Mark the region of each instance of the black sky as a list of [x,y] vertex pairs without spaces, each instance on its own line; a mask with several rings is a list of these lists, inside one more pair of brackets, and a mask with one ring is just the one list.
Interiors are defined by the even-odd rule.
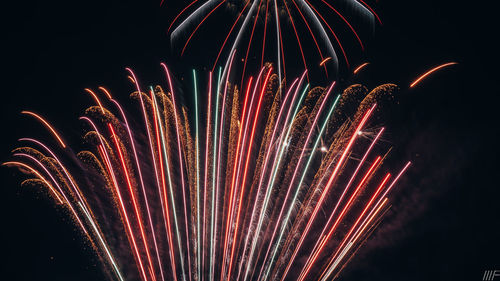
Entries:
[[[374,36],[367,38],[368,45],[365,53],[352,49],[353,66],[367,60],[372,63],[361,76],[355,79],[344,73],[344,82],[362,82],[371,87],[386,82],[393,82],[401,86],[401,107],[388,124],[393,126],[392,134],[399,137],[394,142],[401,159],[414,160],[414,168],[403,182],[394,207],[383,225],[345,270],[340,280],[481,280],[484,270],[500,269],[500,248],[498,163],[498,52],[495,37],[499,34],[494,7],[468,1],[370,1],[382,17],[383,25],[377,25]],[[82,89],[104,85],[116,91],[122,100],[127,100],[128,92],[125,67],[133,67],[144,82],[155,83],[162,80],[159,63],[167,60],[181,77],[187,74],[193,63],[199,63],[199,50],[194,47],[182,61],[170,48],[166,30],[175,12],[185,4],[179,3],[159,7],[159,1],[34,1],[28,0],[2,6],[2,83],[0,160],[6,162],[19,137],[45,135],[38,125],[19,114],[24,108],[41,112],[69,136],[69,142],[80,144],[81,124],[76,120],[91,101]],[[2,189],[0,194],[1,280],[105,280],[105,276],[97,260],[65,213],[54,207],[44,194],[33,189],[20,188],[21,176],[13,169],[1,168]],[[411,92],[407,86],[417,75],[433,66],[450,61],[458,61],[458,65],[435,74]],[[206,34],[217,32],[207,27],[204,31],[205,47],[212,43]]]

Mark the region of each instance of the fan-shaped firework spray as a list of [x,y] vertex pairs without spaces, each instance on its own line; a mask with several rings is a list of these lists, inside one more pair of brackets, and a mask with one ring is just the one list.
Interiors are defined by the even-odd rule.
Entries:
[[231,81],[231,69],[208,74],[206,87],[200,87],[197,74],[193,71],[193,105],[188,107],[182,102],[167,66],[162,64],[168,90],[159,86],[143,88],[133,72],[127,68],[135,89],[131,96],[135,99],[138,109],[136,113],[127,113],[107,89],[99,87],[99,92],[85,89],[98,104],[87,109],[81,119],[89,128],[83,136],[88,149],[76,153],[66,144],[62,135],[43,117],[30,111],[24,112],[42,123],[54,137],[55,148],[33,138],[20,139],[24,146],[13,150],[13,160],[3,164],[18,167],[31,177],[23,183],[46,187],[56,204],[67,210],[114,278],[118,280],[312,280],[325,280],[337,275],[378,224],[390,205],[389,195],[411,163],[401,163],[401,169],[393,174],[385,171],[382,164],[391,150],[380,143],[384,129],[375,126],[377,116],[383,110],[377,101],[391,98],[397,86],[390,84],[380,86],[369,92],[363,85],[353,85],[341,91],[334,82],[326,87],[311,88],[305,82],[305,73],[281,90],[278,76],[270,64],[266,64],[255,77],[249,77],[240,91]]

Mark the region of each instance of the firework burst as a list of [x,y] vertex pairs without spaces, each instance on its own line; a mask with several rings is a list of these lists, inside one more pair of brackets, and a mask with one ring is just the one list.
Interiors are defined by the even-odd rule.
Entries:
[[[296,57],[300,56],[304,68],[320,65],[328,77],[328,69],[337,73],[339,61],[337,53],[339,53],[348,68],[349,60],[342,42],[332,26],[334,22],[329,19],[334,18],[341,26],[349,31],[363,50],[364,46],[358,31],[346,13],[356,16],[373,28],[375,21],[381,22],[375,11],[366,2],[351,0],[333,4],[329,1],[291,0],[266,0],[244,1],[213,0],[203,1],[194,0],[182,9],[173,19],[168,29],[172,44],[176,46],[182,56],[199,29],[208,18],[218,10],[224,7],[235,14],[234,21],[228,26],[228,30],[220,44],[212,69],[214,71],[220,59],[227,53],[228,57],[238,48],[242,53],[243,68],[242,81],[245,74],[247,62],[252,56],[259,57],[261,68],[266,59],[275,61],[277,66],[277,73],[281,81],[286,75],[286,67],[285,51],[287,56],[297,61]],[[291,52],[289,46],[285,46],[283,42],[294,42],[298,48],[298,54]],[[293,34],[291,39],[285,41],[284,36],[289,33]],[[270,44],[274,54],[265,54]],[[312,60],[314,53],[319,57],[319,61]],[[225,63],[225,71],[228,66],[228,59]]]
[[336,276],[373,231],[390,207],[389,194],[410,165],[402,163],[401,169],[394,174],[384,171],[382,164],[391,150],[380,143],[384,129],[373,126],[381,108],[377,101],[391,98],[397,86],[390,84],[382,85],[369,92],[363,85],[353,85],[340,92],[334,82],[325,88],[319,87],[311,89],[305,82],[306,72],[281,91],[280,79],[269,63],[255,76],[248,79],[241,90],[231,82],[231,66],[224,76],[222,69],[208,75],[205,95],[201,95],[195,71],[193,71],[193,106],[187,107],[179,100],[178,90],[166,65],[162,64],[168,91],[159,86],[142,88],[134,73],[127,69],[136,89],[131,95],[138,105],[137,119],[132,119],[105,88],[99,87],[99,92],[86,89],[98,104],[87,109],[81,119],[90,129],[83,135],[88,149],[75,154],[54,127],[40,115],[25,111],[49,129],[58,147],[54,149],[36,139],[24,138],[19,140],[25,145],[13,151],[13,160],[3,164],[17,167],[30,176],[24,183],[45,187],[56,204],[67,210],[109,271],[113,280],[135,280],[326,280]]

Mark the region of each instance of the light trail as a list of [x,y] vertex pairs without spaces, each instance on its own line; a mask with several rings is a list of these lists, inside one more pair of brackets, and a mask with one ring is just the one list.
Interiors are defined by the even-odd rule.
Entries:
[[99,89],[103,92],[104,92],[106,96],[107,96],[109,100],[112,100],[113,99],[109,91],[105,88],[101,86],[99,86],[98,89]]
[[223,42],[222,46],[220,48],[214,63],[211,71],[213,72],[216,66],[222,52],[232,32],[239,20],[246,8],[250,2],[251,1],[248,1],[243,8],[234,22],[229,31],[226,37]]
[[[183,252],[181,242],[181,237],[179,227],[178,219],[175,204],[173,184],[167,151],[166,143],[167,143],[163,127],[159,122],[160,116],[157,105],[156,104],[154,108],[157,121],[160,135],[157,134],[158,141],[161,145],[162,149],[157,150],[163,152],[163,160],[164,162],[169,190],[170,199],[172,207],[172,211],[174,222],[175,234],[177,238],[177,247],[180,255],[181,271],[182,279],[185,281],[186,279],[185,274]],[[153,99],[153,103],[157,103],[155,99]],[[166,194],[166,189],[163,193]],[[160,141],[160,137],[161,135],[161,143]],[[190,242],[188,240],[186,243]],[[167,200],[167,198],[164,199]]]
[[119,268],[114,259],[106,243],[101,235],[99,230],[93,220],[91,216],[81,203],[82,202],[78,202],[79,205],[82,210],[86,216],[92,227],[97,235],[102,246],[105,250],[106,254],[112,265],[116,275],[119,277],[120,281],[124,281],[124,279],[121,272],[120,272]]
[[422,80],[431,74],[441,69],[449,66],[459,64],[456,62],[448,62],[450,63],[445,63],[435,67],[428,71],[423,74],[416,79],[411,83],[409,87],[412,88],[415,86]]
[[241,184],[240,194],[239,198],[240,198],[236,215],[236,221],[235,228],[233,236],[233,242],[231,252],[229,268],[228,273],[228,280],[230,280],[231,275],[232,263],[234,255],[235,248],[239,222],[243,199],[243,193],[246,181],[247,174],[250,157],[251,150],[251,146],[253,143],[255,132],[256,126],[258,122],[259,114],[262,111],[260,110],[262,103],[262,101],[268,80],[271,74],[272,68],[270,68],[267,74],[263,84],[259,98],[251,132],[249,144],[250,145],[247,149],[246,161],[244,170],[243,177]]
[[133,252],[134,252],[136,261],[140,270],[141,276],[144,281],[148,280],[138,248],[127,213],[122,197],[121,193],[119,189],[115,174],[112,168],[111,162],[107,153],[102,145],[100,145],[99,149],[105,161],[106,166],[111,177],[113,181],[114,190],[118,198],[121,214],[125,222],[126,226],[127,235],[129,238]]
[[[207,210],[206,206],[208,199],[207,195],[208,189],[209,180],[208,179],[209,167],[210,135],[211,113],[212,91],[212,72],[210,72],[209,75],[208,91],[208,95],[207,100],[208,98],[207,109],[206,136],[205,159],[205,165],[204,188],[203,213],[204,218],[203,221],[203,231],[202,240],[201,244],[203,245],[202,262],[202,272],[205,273],[205,264],[204,259],[205,255],[204,251],[205,249],[206,227],[206,221],[205,217],[207,212],[205,211]],[[201,278],[202,281],[204,280],[204,275],[202,275]]]
[[[287,131],[285,135],[281,134],[279,138],[277,148],[280,149],[279,157],[277,153],[273,159],[273,163],[271,167],[272,179],[269,180],[268,185],[264,197],[264,202],[261,207],[259,212],[258,222],[255,230],[255,234],[252,240],[251,249],[249,255],[249,260],[247,264],[246,269],[244,273],[244,281],[248,278],[249,271],[258,238],[258,235],[262,226],[264,217],[264,212],[267,208],[270,198],[270,193],[272,184],[272,180],[275,178],[276,174],[277,167],[279,166],[279,160],[277,165],[276,163],[278,157],[281,160],[285,147],[284,143],[287,141],[291,130],[291,126],[289,126]],[[266,163],[271,151],[271,146],[279,125],[279,117],[273,129],[273,137],[270,142],[267,150]],[[304,71],[304,73],[300,79],[295,90],[294,96],[291,103],[293,105],[294,102],[307,71]],[[262,173],[259,180],[257,197],[258,196],[262,187],[263,187],[264,173]],[[287,112],[284,124],[288,124],[293,106],[290,106]],[[253,221],[256,214],[252,210],[252,216],[250,224],[252,225],[252,221]],[[294,113],[293,118],[297,112],[297,109]],[[291,87],[289,91],[291,91]]]
[[[351,196],[351,197],[339,215],[328,234],[325,237],[322,243],[318,247],[313,255],[311,256],[310,261],[302,270],[298,281],[303,281],[305,277],[309,272],[312,266],[316,261],[319,255],[324,248],[327,242],[331,237],[342,219],[351,206],[354,200],[358,195],[361,188],[364,184],[366,180],[373,170],[378,164],[381,158],[380,159],[380,155],[372,165],[367,173]],[[389,178],[391,174],[387,174],[368,203],[356,222],[355,221],[353,229],[357,225],[365,213],[371,205],[373,201],[379,193]],[[352,231],[351,231],[346,235],[348,236]]]
[[324,59],[320,62],[319,66],[320,65],[321,66],[326,65],[324,64],[332,59],[331,57],[328,57]]
[[362,64],[357,67],[353,72],[353,74],[356,74],[369,64],[370,63],[366,62]]
[[101,102],[95,93],[91,90],[87,88],[83,89],[88,92],[93,98],[96,102],[100,108],[103,115],[105,115],[106,114]]
[[[340,97],[340,94],[335,100],[328,113],[323,123],[315,141],[305,166],[304,167],[302,175],[297,186],[296,192],[294,194],[291,203],[281,227],[274,251],[270,259],[270,263],[263,279],[267,280],[271,266],[275,259],[278,250],[278,246],[280,245],[287,225],[294,207],[297,202],[299,192],[306,175],[322,137],[332,113],[333,113]],[[313,121],[303,147],[302,147],[300,156],[292,177],[288,186],[284,201],[286,203],[291,191],[294,182],[300,167],[300,163],[305,154],[307,146],[312,136],[312,133],[319,119],[320,114],[318,113]],[[327,92],[318,111],[321,112],[327,101],[329,96],[333,89],[335,82],[325,91]],[[285,203],[283,205],[278,216],[278,221],[281,221],[281,218],[285,209]],[[278,228],[278,224],[276,224],[271,237],[271,242],[272,242]],[[264,262],[265,262],[271,247],[268,248]],[[263,267],[259,276],[262,274]]]
[[[127,119],[125,114],[122,108],[118,102],[113,99],[111,100],[119,110],[125,125],[132,148],[133,153],[139,177],[139,181],[141,186],[142,195],[144,196],[144,201],[146,208],[148,219],[149,226],[151,230],[158,264],[160,272],[161,280],[165,280],[164,276],[162,263],[159,254],[159,252],[156,235],[157,236],[152,220],[150,207],[148,197],[145,186],[140,163],[139,162],[139,157],[138,157],[134,139]],[[156,166],[155,168],[155,176],[156,174]],[[153,267],[151,270],[154,271]]]
[[30,166],[21,162],[15,161],[10,161],[2,163],[2,165],[15,165],[20,166],[27,169],[31,172],[35,174],[40,180],[44,182],[44,183],[49,189],[49,190],[54,196],[60,204],[64,204],[64,203],[61,198],[61,196],[58,192],[40,173]]
[[312,224],[327,194],[343,163],[346,157],[348,152],[353,144],[355,140],[358,135],[357,133],[363,127],[371,113],[375,109],[375,104],[371,109],[366,112],[363,118],[359,124],[356,129],[338,162],[334,170],[331,175],[329,180],[324,189],[308,221],[308,223],[301,235],[301,237],[287,266],[282,276],[281,281],[283,281],[287,274],[305,238],[305,237],[309,231]]
[[[162,215],[164,218],[165,230],[167,233],[167,242],[169,243],[170,247],[169,253],[170,255],[174,281],[177,281],[177,276],[176,272],[175,259],[173,251],[172,233],[169,215],[168,212],[168,202],[166,192],[166,187],[163,166],[163,162],[161,158],[161,148],[159,143],[160,139],[158,133],[157,123],[155,119],[155,132],[157,132],[157,144],[162,184],[160,188],[160,184],[158,168],[155,160],[154,143],[150,132],[150,128],[143,99],[142,92],[134,72],[130,68],[126,68],[132,78],[133,83],[138,93],[142,112],[144,119],[149,142],[149,146],[151,153],[155,174],[156,181],[158,189],[158,193],[160,198],[162,211]],[[156,117],[154,108],[156,100],[152,99],[153,103],[153,116]],[[133,145],[133,141],[130,133],[129,134]],[[128,126],[128,122],[126,122],[127,128]],[[161,270],[162,274],[163,277],[163,270]]]
[[193,70],[194,95],[195,105],[195,141],[196,175],[196,213],[197,235],[197,263],[198,275],[197,273],[198,280],[201,276],[201,247],[200,243],[201,239],[200,218],[200,175],[199,152],[199,130],[198,125],[199,121],[198,120],[199,116],[198,109],[198,101],[197,82],[196,73],[194,69]]
[[[264,172],[266,169],[271,150],[271,147],[267,149],[265,160],[263,164],[263,171],[260,175],[257,194],[260,194],[260,189],[264,176]],[[291,92],[297,82],[297,78],[291,85],[288,91],[287,91],[283,102],[286,104],[290,95]],[[278,126],[276,125],[273,130],[272,136],[270,141],[269,144],[270,147],[272,144],[276,135],[276,133]],[[279,111],[276,123],[277,123],[281,120],[281,116],[283,112],[284,106],[282,106]],[[238,269],[238,274],[236,280],[240,280],[239,279],[241,273],[242,263],[240,263],[240,265]],[[254,214],[257,207],[257,203],[255,202],[254,202],[251,213]],[[244,245],[248,244],[249,234],[247,234],[245,240]],[[253,215],[250,224],[251,226],[252,224],[254,217]],[[246,250],[246,246],[243,253],[243,256],[245,256]],[[293,105],[293,100],[292,103]]]
[[50,130],[50,131],[56,138],[60,144],[62,148],[66,148],[66,144],[64,143],[62,139],[52,126],[43,118],[39,115],[30,111],[23,111],[20,113],[30,115],[41,121],[44,126]]
[[[108,122],[108,126],[110,130],[111,134],[113,140],[115,145],[116,151],[118,151],[119,158],[122,165],[123,172],[124,172],[130,196],[132,200],[133,205],[135,214],[141,235],[150,268],[153,268],[153,265],[150,252],[149,251],[149,245],[148,245],[140,212],[132,183],[130,177],[123,153],[119,143],[118,138],[112,125]],[[156,279],[154,272],[151,277],[152,279]]]
[[355,36],[361,47],[364,51],[364,46],[361,39],[356,31],[347,19],[336,9],[330,4],[324,0],[321,0],[324,4],[339,16],[348,26]]
[[[357,175],[374,146],[377,141],[380,137],[384,130],[384,128],[382,128],[376,136],[371,143],[369,147],[366,151],[351,177],[349,181],[344,189],[328,219],[321,233],[318,237],[325,237],[325,232],[330,224],[336,213],[337,209],[340,205],[340,204],[343,200],[343,199]],[[312,249],[313,249],[313,253],[318,248],[320,244],[323,240],[317,240],[317,241]],[[322,178],[322,179],[318,185],[321,184],[321,183],[324,178]],[[310,259],[308,259],[306,263],[308,263]]]
[[[191,279],[191,259],[189,243],[190,242],[189,235],[189,226],[187,216],[187,212],[186,189],[184,177],[184,169],[182,153],[180,136],[179,129],[177,109],[175,98],[174,89],[171,78],[170,73],[167,67],[164,63],[161,63],[167,77],[168,83],[171,93],[171,97],[173,105],[175,125],[176,129],[177,141],[178,155],[181,178],[182,196],[183,200],[184,214],[184,219],[186,238],[186,243],[188,262],[188,275],[190,281]],[[183,280],[185,280],[185,275],[182,254],[181,255],[181,265],[183,277]],[[172,205],[175,211],[175,205],[172,196]],[[173,189],[171,192],[173,196]],[[181,250],[179,245],[179,250]]]
[[210,254],[209,280],[213,281],[214,277],[214,255],[215,223],[215,192],[216,186],[218,179],[216,175],[217,165],[216,165],[218,157],[217,156],[217,145],[218,145],[216,136],[217,134],[218,121],[219,103],[219,98],[221,78],[221,67],[219,69],[216,94],[215,92],[216,105],[214,113],[215,119],[214,126],[213,139],[213,153],[212,176],[212,184],[211,207],[211,214],[210,218],[211,222],[210,243],[210,249],[209,256]]
[[[226,259],[226,255],[227,243],[231,221],[230,220],[232,217],[232,209],[233,211],[232,205],[234,194],[235,183],[237,176],[237,167],[239,172],[241,160],[241,155],[239,158],[238,155],[240,152],[240,146],[241,142],[242,134],[245,130],[246,135],[246,122],[245,118],[247,117],[246,110],[247,112],[247,103],[250,91],[250,88],[252,84],[253,77],[250,77],[249,79],[245,97],[243,104],[243,111],[240,123],[241,127],[239,130],[237,143],[235,155],[235,161],[232,174],[232,179],[229,196],[230,200],[229,205],[228,219],[227,220],[225,233],[224,244],[224,248],[223,261],[227,260]],[[252,94],[252,100],[250,104],[250,110],[252,105],[254,96]],[[220,275],[223,276],[224,272],[224,267]],[[223,263],[223,267],[226,265]]]
[[219,4],[208,13],[197,26],[191,34],[187,40],[181,52],[181,56],[183,55],[188,44],[192,38],[195,33],[198,29],[209,16],[226,1],[224,0],[222,0]]
[[[303,50],[307,46],[303,45],[298,35],[299,31],[299,22],[294,19],[298,15],[304,20],[300,22],[312,37],[314,45],[322,60],[329,55],[334,62],[333,67],[338,68],[338,61],[336,51],[332,43],[333,38],[341,50],[346,62],[347,68],[349,68],[349,61],[344,48],[329,22],[319,11],[325,10],[323,6],[319,8],[319,3],[312,4],[309,0],[295,0],[291,1],[296,9],[292,11],[289,6],[289,1],[279,0],[260,0],[244,1],[240,3],[234,3],[223,0],[206,0],[200,6],[190,13],[186,17],[170,34],[172,45],[183,39],[182,34],[188,34],[188,39],[183,44],[181,55],[182,56],[188,44],[200,27],[216,10],[220,10],[224,3],[232,9],[237,9],[230,28],[224,35],[225,39],[218,51],[212,70],[213,71],[222,55],[225,45],[229,42],[234,30],[238,29],[237,34],[232,40],[233,44],[228,53],[229,59],[243,39],[243,33],[250,33],[249,38],[245,38],[248,46],[243,65],[243,81],[246,68],[247,58],[251,58],[250,54],[257,21],[260,16],[261,6],[265,5],[265,11],[263,12],[262,43],[252,54],[257,53],[261,58],[261,66],[262,68],[267,45],[268,21],[269,9],[274,9],[277,58],[275,60],[280,83],[286,76],[286,71],[284,51],[282,31],[293,32],[297,40],[297,45],[305,67],[309,58]],[[347,1],[350,16],[357,14],[364,18],[373,31],[376,19],[381,24],[380,18],[371,7],[362,1]],[[353,26],[347,16],[328,1],[321,0],[322,4],[326,6],[327,10],[333,12],[346,26],[354,36],[364,52],[364,45],[357,30]],[[173,19],[169,25],[167,32],[169,32],[181,16],[198,1],[196,0],[187,4]],[[227,70],[227,63],[222,74],[224,78]],[[285,27],[283,23],[291,23],[291,28]],[[323,67],[326,74],[327,70],[325,65],[319,65]],[[321,42],[317,40],[316,36],[321,37]],[[243,16],[243,23],[238,25]],[[252,19],[254,23],[250,26]],[[327,33],[326,28],[331,32]]]
[[[156,103],[156,99],[154,98],[154,94],[152,91],[151,96],[153,110],[152,114],[154,117],[154,129],[158,154],[158,160],[160,168],[162,184],[162,188],[163,189],[159,190],[160,198],[162,198],[162,212],[166,223],[167,239],[169,244],[170,252],[171,264],[173,275],[174,280],[177,280],[177,271],[175,263],[175,258],[173,242],[173,235],[169,212],[168,213],[169,208],[167,195],[167,191],[165,177],[164,163],[162,153],[163,149],[161,143],[160,133],[158,117],[158,112]],[[152,158],[155,164],[154,157],[154,151],[151,146]],[[146,109],[142,105],[143,112],[146,117]],[[141,96],[141,103],[143,103],[142,98],[142,93]],[[156,169],[156,164],[155,165],[155,171]],[[146,119],[146,124],[148,122]],[[175,209],[172,210],[175,212]],[[149,128],[148,133],[149,135]]]

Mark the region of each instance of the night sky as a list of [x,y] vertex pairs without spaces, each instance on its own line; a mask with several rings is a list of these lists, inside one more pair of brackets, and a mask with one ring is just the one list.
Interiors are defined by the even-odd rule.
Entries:
[[[386,123],[389,128],[389,139],[394,144],[396,160],[413,160],[414,166],[399,186],[400,190],[392,201],[394,205],[381,226],[343,272],[339,280],[482,280],[484,270],[500,269],[500,247],[498,163],[499,117],[498,64],[496,7],[466,1],[370,1],[382,18],[383,25],[376,24],[375,33],[365,32],[366,51],[362,52],[354,43],[348,43],[352,67],[368,60],[371,64],[357,77],[352,77],[345,65],[341,65],[340,77],[343,84],[363,83],[370,87],[389,82],[399,84],[400,104]],[[128,102],[129,86],[124,68],[132,67],[144,83],[165,83],[158,63],[166,62],[173,67],[178,79],[183,79],[193,66],[202,71],[214,63],[203,58],[204,48],[213,53],[220,42],[219,26],[228,21],[209,21],[183,59],[172,49],[166,32],[172,17],[189,1],[166,1],[166,5],[159,7],[159,1],[34,1],[28,0],[2,6],[2,85],[0,162],[8,161],[18,138],[27,136],[48,137],[39,124],[21,115],[21,110],[27,109],[42,113],[65,134],[68,143],[79,147],[83,126],[78,120],[84,109],[93,102],[83,89],[103,85],[113,90],[118,100]],[[45,194],[33,188],[21,188],[22,175],[14,169],[1,167],[0,207],[1,263],[0,280],[105,280],[106,276],[98,260],[66,213],[55,207]],[[407,86],[414,78],[432,67],[451,60],[460,63],[436,73],[410,91]],[[395,171],[403,162],[394,161],[387,164]]]

